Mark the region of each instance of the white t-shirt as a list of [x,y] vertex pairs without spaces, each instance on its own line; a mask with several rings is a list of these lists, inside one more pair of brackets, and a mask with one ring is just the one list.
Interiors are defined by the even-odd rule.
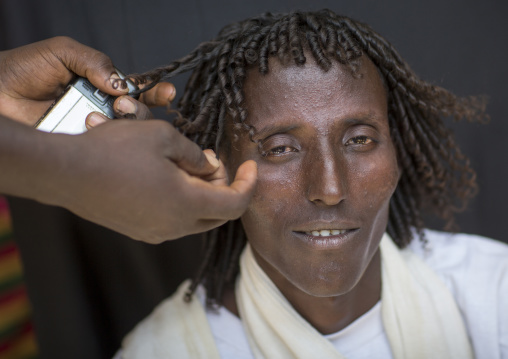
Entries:
[[[443,233],[429,230],[425,232],[428,243],[425,250],[417,239],[410,244],[410,249],[425,261],[438,275],[442,279],[453,295],[462,314],[477,359],[508,359],[508,246],[500,242],[474,235]],[[378,302],[373,308],[341,331],[325,336],[348,359],[386,359],[393,358],[381,319],[381,302]],[[207,310],[206,314],[219,352],[222,359],[253,359],[241,320],[222,306],[218,311]],[[203,287],[199,287],[196,294],[204,306],[205,294]],[[114,358],[121,359],[121,351]]]

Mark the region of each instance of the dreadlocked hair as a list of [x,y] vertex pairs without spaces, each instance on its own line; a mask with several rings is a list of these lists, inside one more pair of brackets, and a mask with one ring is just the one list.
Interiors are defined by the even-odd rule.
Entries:
[[[180,73],[193,71],[177,108],[178,115],[173,124],[184,134],[203,148],[213,148],[217,154],[223,138],[226,119],[233,126],[233,141],[237,140],[239,132],[246,131],[251,139],[256,130],[247,123],[247,110],[244,106],[244,94],[242,90],[248,69],[257,67],[261,74],[269,73],[269,58],[276,58],[284,65],[303,66],[310,55],[323,71],[328,71],[335,61],[348,68],[354,77],[359,77],[360,58],[365,55],[376,65],[388,92],[388,115],[392,141],[395,146],[402,175],[395,192],[391,199],[387,231],[399,248],[403,248],[412,240],[415,233],[423,242],[424,213],[430,213],[445,221],[447,230],[454,225],[454,214],[464,208],[477,189],[474,172],[454,141],[451,131],[444,126],[444,119],[479,121],[486,119],[484,99],[474,97],[460,98],[444,89],[425,82],[418,78],[389,42],[375,32],[367,25],[327,10],[316,12],[294,12],[287,14],[265,14],[226,26],[215,39],[202,43],[188,55],[168,65],[140,75],[133,75],[134,81],[145,84],[144,91]],[[239,256],[246,243],[246,235],[238,219],[204,234],[204,259],[187,293],[187,301],[200,283],[206,288],[208,305],[220,304],[225,286],[232,284],[239,270]]]

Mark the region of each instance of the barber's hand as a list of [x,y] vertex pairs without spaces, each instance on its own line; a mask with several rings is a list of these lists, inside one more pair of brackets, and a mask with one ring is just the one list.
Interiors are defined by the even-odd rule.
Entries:
[[61,194],[66,208],[85,218],[136,239],[151,243],[156,243],[211,229],[242,215],[247,207],[254,190],[257,172],[255,162],[249,161],[240,166],[233,182],[228,186],[224,170],[211,153],[204,154],[197,145],[182,135],[170,124],[156,120],[143,121],[113,120],[75,137],[79,145],[75,150],[80,161],[66,168],[66,176],[74,179]]
[[[82,212],[75,210],[77,214],[137,239],[152,243],[158,243],[162,241],[208,230],[223,224],[228,220],[238,218],[245,210],[253,193],[257,173],[255,162],[251,161],[245,163],[238,169],[235,180],[229,186],[227,175],[222,162],[216,160],[214,151],[208,150],[201,152],[198,146],[182,135],[169,124],[161,121],[148,121],[144,127],[140,122],[112,120],[98,113],[92,113],[87,118],[87,127],[91,130],[87,135],[99,138],[93,142],[100,146],[106,145],[114,148],[103,150],[116,158],[112,153],[118,153],[120,158],[114,160],[113,168],[118,169],[118,184],[110,178],[102,180],[109,183],[113,188],[126,187],[126,194],[121,194],[118,200],[114,191],[105,194],[100,201],[110,197],[112,208],[101,207],[108,215],[98,215],[97,211]],[[139,120],[151,119],[152,115],[148,107],[165,105],[174,98],[174,89],[171,84],[161,83],[147,92],[143,93],[141,99],[143,103],[128,96],[120,96],[113,105],[117,117],[125,116]],[[92,201],[88,207],[92,210],[97,207],[92,198],[85,195],[86,199]],[[119,217],[118,224],[110,223],[112,213]],[[120,143],[114,144],[106,136],[113,136],[114,141],[120,141],[120,134],[125,137]],[[122,175],[126,169],[133,173],[126,177]],[[133,209],[129,202],[135,202],[138,206]],[[141,138],[143,132],[147,137]]]
[[[39,133],[4,123],[2,127],[5,133],[5,147],[15,155],[0,157],[7,172],[1,182],[4,193],[22,196],[64,207],[85,218],[136,239],[156,243],[207,230],[240,216],[245,210],[253,193],[256,179],[256,166],[251,160],[239,168],[234,182],[228,187],[223,168],[210,156],[209,161],[199,147],[177,132],[170,124],[160,121],[119,121],[109,122],[81,135],[75,136]],[[87,78],[99,89],[114,96],[126,95],[127,89],[116,86],[118,77],[108,57],[69,38],[59,37],[0,53],[0,115],[31,125],[37,121],[76,73]],[[171,84],[161,84],[142,95],[141,99],[145,104],[124,96],[116,100],[114,107],[118,114],[133,115],[140,120],[151,116],[147,106],[166,105],[175,94]],[[95,114],[86,120],[89,127],[106,121]],[[25,137],[6,136],[11,131]]]
[[[139,100],[139,101],[127,95],[120,96],[115,101],[113,105],[113,109],[117,118],[124,118],[140,120],[154,119],[149,107],[159,107],[168,106],[174,98],[176,93],[174,86],[170,83],[163,82],[158,84],[153,88],[148,91],[141,94]],[[86,117],[86,126],[88,130],[95,127],[112,120],[98,112],[93,112]]]
[[76,74],[88,78],[97,88],[116,97],[127,93],[128,89],[122,87],[111,61],[105,54],[81,44],[67,37],[57,37],[6,51],[0,52],[0,115],[22,122],[29,125],[34,125],[56,98],[60,95],[67,85]]

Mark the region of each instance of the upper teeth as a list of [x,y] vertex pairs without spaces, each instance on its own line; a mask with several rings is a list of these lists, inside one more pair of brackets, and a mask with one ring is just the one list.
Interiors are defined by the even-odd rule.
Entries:
[[323,236],[321,237],[333,235],[338,235],[346,233],[347,230],[345,229],[335,229],[331,230],[324,230],[316,231],[306,232],[306,234],[314,236]]

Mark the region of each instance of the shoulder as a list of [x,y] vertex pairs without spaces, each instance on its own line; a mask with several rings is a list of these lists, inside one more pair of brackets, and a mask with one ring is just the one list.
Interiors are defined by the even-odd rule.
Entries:
[[425,246],[420,241],[413,241],[408,248],[424,260],[445,282],[455,296],[457,301],[468,299],[478,300],[488,293],[492,294],[499,293],[503,289],[508,294],[508,245],[499,241],[476,235],[457,233],[449,233],[430,230],[426,230],[425,235],[428,242]]
[[458,270],[459,271],[479,270],[483,271],[494,270],[505,273],[508,269],[508,245],[502,242],[476,235],[460,233],[450,233],[431,230],[425,230],[425,236],[428,242],[425,246],[420,241],[416,240],[410,244],[409,249],[418,255],[430,266],[437,272]]
[[440,232],[426,229],[425,233],[428,244],[424,247],[422,243],[416,240],[408,248],[420,257],[434,270],[447,286],[453,295],[459,307],[475,349],[475,353],[478,358],[498,358],[508,353],[508,245],[499,241],[476,235]]
[[182,283],[175,294],[158,305],[151,314],[136,326],[125,338],[122,343],[122,358],[128,359],[132,358],[155,359],[171,357],[186,358],[202,357],[213,358],[219,358],[207,320],[205,311],[199,300],[193,300],[189,302],[184,302],[184,295],[189,285],[188,281]]
[[170,354],[170,348],[165,347],[164,337],[173,337],[178,334],[174,326],[178,321],[180,305],[179,304],[183,299],[180,293],[184,285],[182,284],[177,292],[162,302],[153,310],[151,314],[141,321],[124,339],[122,343],[122,358],[140,358],[148,352],[152,351],[161,352],[166,354]]

